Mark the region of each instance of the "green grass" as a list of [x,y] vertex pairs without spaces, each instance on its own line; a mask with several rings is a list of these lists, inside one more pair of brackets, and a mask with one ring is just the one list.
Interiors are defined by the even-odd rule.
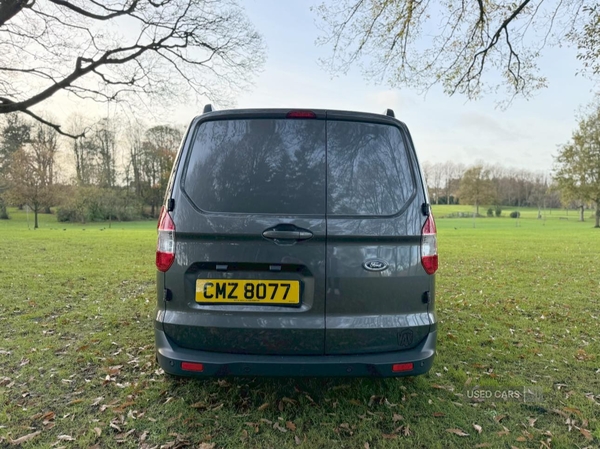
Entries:
[[[173,380],[164,376],[154,362],[152,320],[155,304],[154,281],[155,222],[149,222],[76,225],[63,225],[42,214],[40,230],[28,230],[24,215],[11,210],[12,219],[0,223],[0,447],[9,446],[12,440],[40,431],[22,447],[34,447],[101,448],[176,447],[318,448],[327,447],[368,448],[422,447],[426,448],[479,447],[598,447],[600,443],[600,353],[599,334],[600,233],[591,222],[577,223],[575,212],[569,211],[569,220],[536,220],[536,213],[523,213],[521,220],[490,218],[470,219],[442,219],[444,206],[436,207],[441,267],[437,278],[438,354],[432,371],[424,377],[393,379],[252,379]],[[464,393],[475,385],[504,390],[534,386],[544,392],[540,402],[490,400],[472,401]],[[447,431],[456,428],[470,435],[462,437]]]

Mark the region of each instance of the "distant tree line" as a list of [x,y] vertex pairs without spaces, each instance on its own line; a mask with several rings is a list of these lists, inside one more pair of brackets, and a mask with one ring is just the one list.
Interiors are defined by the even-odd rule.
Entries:
[[38,227],[38,213],[51,213],[51,207],[56,211],[58,221],[130,220],[157,216],[174,158],[182,137],[183,128],[166,124],[149,126],[138,123],[129,123],[112,118],[102,118],[92,123],[79,116],[72,116],[66,125],[70,133],[86,136],[75,139],[61,136],[56,130],[41,123],[16,114],[6,114],[0,124],[0,218],[9,219],[6,207],[10,205],[30,208],[34,214],[34,227]]
[[429,190],[430,200],[435,204],[466,204],[478,206],[485,205],[494,205],[517,208],[522,207],[556,208],[569,205],[562,202],[558,186],[549,173],[510,168],[497,165],[479,164],[468,166],[449,161],[445,162],[431,163],[425,162],[423,167]]
[[521,169],[513,169],[495,165],[479,164],[468,166],[452,162],[424,163],[423,170],[428,184],[430,200],[435,204],[473,204],[478,215],[480,206],[496,206],[487,210],[496,216],[503,206],[515,208],[521,207],[552,208],[562,207],[579,209],[580,221],[584,221],[584,209],[595,209],[595,227],[600,229],[600,97],[588,107],[588,111],[578,121],[578,125],[569,142],[561,146],[554,158],[554,166],[552,174]]

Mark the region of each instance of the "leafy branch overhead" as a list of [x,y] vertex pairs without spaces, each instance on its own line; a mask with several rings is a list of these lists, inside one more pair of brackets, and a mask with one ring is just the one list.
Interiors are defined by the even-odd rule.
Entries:
[[126,101],[131,105],[145,105],[148,99],[171,103],[189,97],[190,92],[199,97],[207,97],[210,101],[226,103],[231,95],[247,86],[264,62],[264,48],[261,36],[253,28],[235,1],[220,2],[209,0],[118,0],[106,3],[95,0],[5,0],[0,5],[0,114],[20,111],[53,127],[62,134],[75,136],[62,130],[59,125],[44,119],[31,109],[63,90],[82,99],[104,102],[111,101]]
[[502,0],[465,2],[442,0],[435,2],[423,2],[415,0],[344,0],[322,4],[316,9],[322,31],[319,42],[331,49],[330,56],[322,62],[332,73],[345,73],[355,62],[360,62],[366,77],[375,82],[387,83],[393,87],[408,86],[426,90],[439,83],[447,94],[463,94],[472,99],[489,92],[496,92],[504,85],[509,98],[519,95],[527,97],[534,91],[546,85],[546,79],[539,71],[537,62],[545,47],[570,43],[576,46],[585,69],[594,75],[600,73],[600,6],[591,6],[584,0],[524,0],[516,2]]

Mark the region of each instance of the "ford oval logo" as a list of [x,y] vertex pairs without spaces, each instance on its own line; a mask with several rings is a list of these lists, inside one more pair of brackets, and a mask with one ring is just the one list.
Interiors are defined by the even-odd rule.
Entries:
[[374,259],[376,260],[370,260],[363,263],[363,266],[366,270],[371,271],[383,271],[387,269],[389,265],[388,264],[388,263],[384,261],[379,259]]

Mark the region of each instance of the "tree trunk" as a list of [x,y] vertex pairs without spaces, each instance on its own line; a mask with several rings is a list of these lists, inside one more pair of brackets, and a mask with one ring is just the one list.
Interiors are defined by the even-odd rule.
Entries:
[[600,199],[598,199],[594,202],[596,203],[595,218],[595,228],[600,228]]
[[7,212],[6,206],[1,200],[0,203],[0,219],[9,219],[9,216]]
[[475,201],[476,215],[477,217],[479,214],[479,206],[478,201]]
[[38,207],[34,207],[34,229],[38,229]]
[[584,222],[584,205],[581,205],[580,208],[580,217],[579,221]]

